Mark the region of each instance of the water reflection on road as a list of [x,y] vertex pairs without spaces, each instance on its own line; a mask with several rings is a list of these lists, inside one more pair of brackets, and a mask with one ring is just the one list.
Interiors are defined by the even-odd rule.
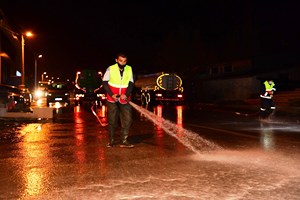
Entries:
[[[52,122],[32,123],[22,126],[18,134],[19,142],[7,143],[1,143],[0,168],[0,199],[298,199],[300,195],[300,151],[299,124],[286,122],[262,123],[253,118],[243,118],[210,112],[189,110],[183,106],[168,107],[164,106],[157,106],[149,109],[156,117],[157,124],[146,118],[144,114],[134,112],[134,121],[129,140],[135,144],[135,149],[109,148],[105,147],[108,135],[107,128],[102,126],[88,109],[77,107],[71,112],[63,112]],[[194,152],[178,141],[187,137],[186,131],[190,131],[207,140],[224,147],[210,151]],[[174,137],[170,137],[164,129],[170,121],[174,126]],[[102,120],[106,121],[106,106],[97,109],[97,114]]]
[[50,172],[49,170],[53,169],[53,163],[52,158],[53,157],[49,156],[50,150],[47,134],[41,127],[43,126],[39,123],[33,123],[25,126],[20,131],[22,138],[22,142],[18,142],[15,146],[16,150],[12,160],[6,160],[8,161],[7,165],[11,167],[12,171],[12,181],[16,186],[15,195],[18,196],[18,192],[21,196],[25,195],[32,196],[37,196],[46,192],[48,185]]

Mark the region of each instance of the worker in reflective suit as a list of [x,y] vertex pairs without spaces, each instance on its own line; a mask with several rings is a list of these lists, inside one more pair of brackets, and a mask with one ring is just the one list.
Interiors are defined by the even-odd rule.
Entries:
[[131,66],[127,65],[127,59],[126,55],[121,53],[117,55],[115,64],[108,67],[103,77],[103,86],[107,93],[107,106],[108,118],[109,138],[109,142],[106,147],[112,147],[116,145],[114,135],[115,137],[115,130],[117,127],[120,118],[121,126],[121,142],[120,147],[131,148],[135,146],[128,142],[129,129],[132,123],[132,108],[129,102],[134,85],[133,74]]
[[262,119],[266,119],[267,118],[272,114],[273,114],[276,108],[273,99],[274,92],[276,91],[275,84],[273,80],[272,79],[268,79],[262,84],[260,97],[261,99],[260,116]]

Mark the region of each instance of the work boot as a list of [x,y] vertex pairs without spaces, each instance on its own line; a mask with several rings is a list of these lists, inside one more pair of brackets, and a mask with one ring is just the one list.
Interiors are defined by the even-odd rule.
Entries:
[[105,146],[109,148],[116,146],[115,145],[114,140],[112,139],[110,139],[109,143]]
[[120,147],[125,148],[132,148],[135,146],[131,144],[126,140],[124,141],[120,144]]
[[105,146],[108,148],[110,148],[114,147],[114,143],[109,143]]

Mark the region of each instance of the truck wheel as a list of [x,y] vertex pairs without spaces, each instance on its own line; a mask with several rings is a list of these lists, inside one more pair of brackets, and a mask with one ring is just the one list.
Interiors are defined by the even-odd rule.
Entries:
[[149,104],[151,100],[150,93],[147,93],[146,96],[146,104]]
[[141,95],[141,103],[142,105],[146,105],[147,104],[147,100],[145,95],[143,92]]

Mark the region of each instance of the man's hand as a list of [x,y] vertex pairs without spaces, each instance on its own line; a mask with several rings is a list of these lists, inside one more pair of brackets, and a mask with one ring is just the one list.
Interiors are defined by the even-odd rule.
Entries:
[[118,101],[118,100],[120,97],[120,95],[118,94],[113,94],[112,97],[114,100],[114,101]]
[[127,100],[127,96],[125,94],[121,94],[120,98],[123,100]]

